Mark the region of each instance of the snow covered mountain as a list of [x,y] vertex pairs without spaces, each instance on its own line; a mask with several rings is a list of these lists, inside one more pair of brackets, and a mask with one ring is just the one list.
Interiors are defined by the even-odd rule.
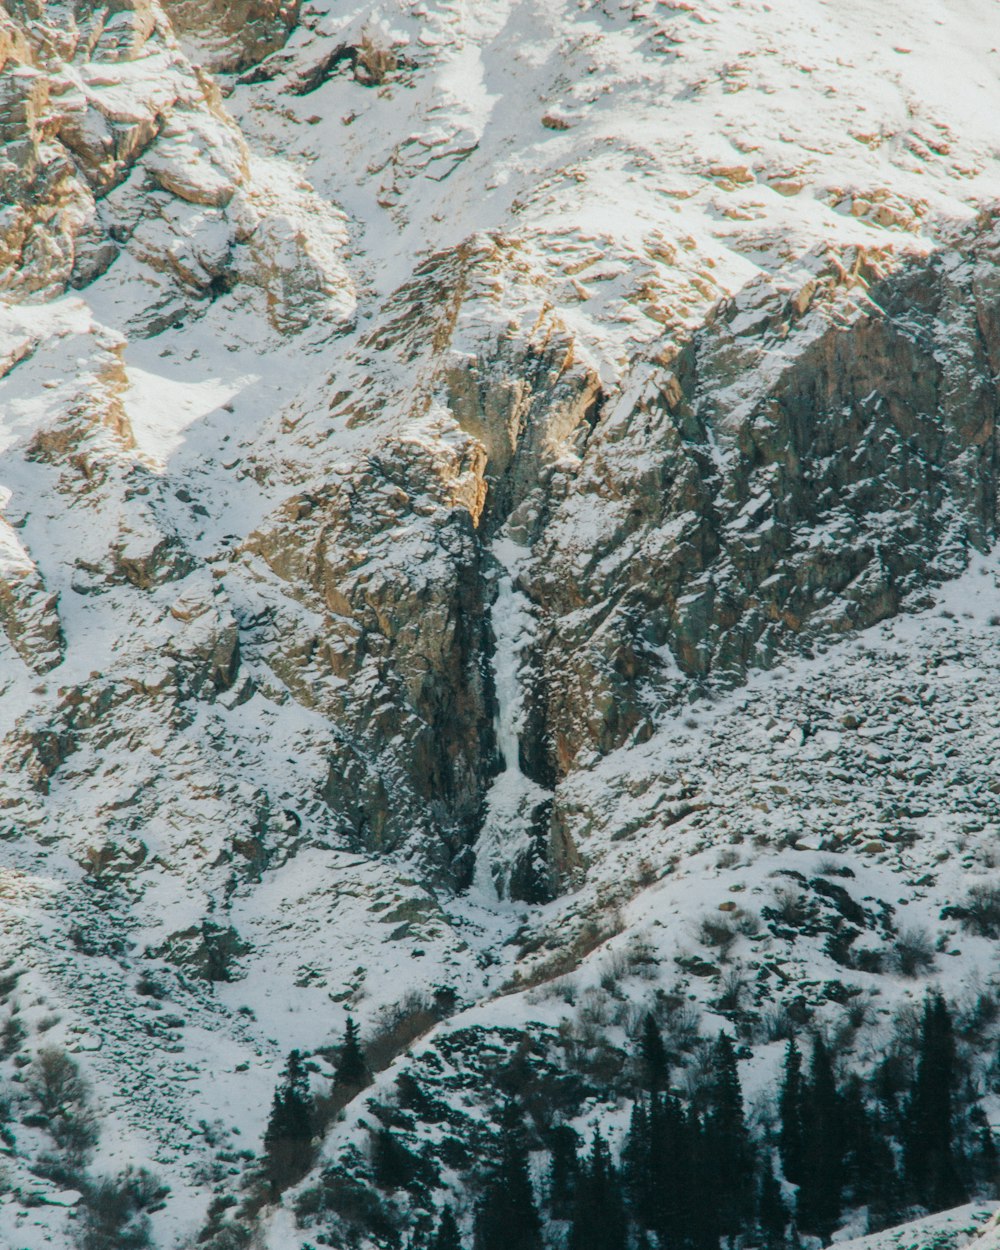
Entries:
[[[451,1203],[468,1240],[496,1100],[527,1087],[583,1136],[599,1125],[619,1157],[642,1020],[655,1016],[688,1082],[720,1028],[736,1035],[747,1112],[767,1141],[786,1038],[825,1034],[843,1071],[873,1072],[932,987],[954,1005],[970,1105],[1000,1124],[997,837],[1000,821],[1000,564],[995,553],[1000,477],[1000,7],[995,0],[234,0],[9,0],[0,7],[0,1100],[0,1246],[124,1248],[141,1235],[162,1249],[397,1244]],[[280,1193],[262,1191],[257,1162],[289,1051],[302,1051],[321,1115],[306,1176]],[[371,1145],[381,1123],[425,1166],[416,1189],[378,1185]],[[348,1015],[359,1022],[374,1083],[347,1099],[334,1071]],[[539,1192],[551,1153],[540,1130],[531,1148]],[[406,1108],[416,1086],[433,1094],[434,1116]]]

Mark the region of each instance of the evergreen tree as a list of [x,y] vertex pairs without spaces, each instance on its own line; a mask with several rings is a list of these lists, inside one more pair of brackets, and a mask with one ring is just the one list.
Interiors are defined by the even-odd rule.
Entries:
[[697,1120],[686,1116],[677,1099],[668,1094],[652,1094],[648,1104],[640,1100],[633,1107],[630,1128],[623,1152],[623,1167],[633,1210],[640,1227],[656,1232],[661,1242],[680,1245],[689,1243],[692,1227],[692,1185],[697,1177]]
[[869,1209],[869,1222],[872,1229],[890,1226],[901,1212],[902,1199],[894,1155],[889,1140],[891,1134],[889,1126],[882,1118],[877,1104],[868,1107],[860,1078],[855,1074],[848,1079],[841,1100],[844,1153],[844,1178],[852,1205],[866,1205]]
[[361,1089],[370,1082],[370,1075],[360,1043],[358,1027],[352,1017],[348,1016],[346,1024],[344,1039],[340,1049],[334,1075],[335,1084],[344,1087]]
[[573,1220],[569,1241],[569,1250],[626,1250],[627,1226],[622,1197],[622,1189],[606,1144],[599,1132],[595,1132],[590,1153],[584,1164],[581,1183],[578,1187]]
[[646,1013],[640,1043],[640,1050],[645,1088],[655,1092],[666,1086],[669,1069],[669,1062],[660,1031],[655,1019],[651,1013]]
[[567,1125],[559,1125],[552,1129],[550,1136],[551,1155],[548,1190],[550,1210],[554,1219],[567,1219],[571,1217],[579,1172],[578,1149],[578,1137],[575,1131]]
[[731,1038],[723,1031],[713,1049],[711,1077],[704,1092],[706,1108],[702,1131],[705,1164],[710,1174],[719,1179],[716,1197],[719,1228],[722,1235],[735,1236],[752,1216],[754,1199],[753,1184],[753,1151],[745,1120],[735,1052]]
[[416,1159],[392,1134],[388,1129],[383,1127],[375,1135],[372,1163],[375,1182],[381,1188],[392,1190],[404,1187],[413,1180],[416,1170]]
[[475,1250],[542,1250],[541,1222],[535,1202],[528,1169],[527,1151],[522,1138],[519,1119],[513,1107],[508,1106],[504,1112],[501,1130],[499,1163],[488,1183],[477,1213],[475,1232]]
[[278,1194],[303,1176],[308,1169],[312,1159],[312,1139],[314,1131],[314,1108],[299,1050],[294,1050],[289,1054],[284,1077],[275,1092],[268,1124],[264,1138],[265,1160],[265,1172],[273,1194]]
[[647,1229],[653,1227],[652,1197],[653,1189],[653,1177],[649,1111],[644,1100],[639,1099],[633,1104],[629,1130],[622,1153],[623,1172],[632,1207],[640,1226]]
[[814,1040],[808,1085],[804,1096],[802,1168],[797,1205],[797,1223],[802,1230],[817,1234],[827,1241],[835,1228],[841,1212],[841,1201],[844,1178],[844,1140],[841,1102],[828,1050],[822,1038],[818,1034]]
[[800,1052],[794,1040],[789,1040],[786,1052],[783,1079],[779,1095],[779,1148],[784,1177],[791,1183],[799,1185],[802,1179],[804,1094]]
[[991,1192],[995,1191],[997,1186],[999,1161],[995,1140],[986,1115],[981,1105],[975,1104],[969,1112],[969,1121],[974,1133],[974,1145],[973,1164],[977,1181]]
[[907,1106],[904,1147],[905,1178],[913,1199],[933,1211],[955,1206],[966,1200],[966,1191],[960,1179],[954,1155],[952,1093],[955,1081],[955,1049],[951,1016],[940,993],[928,996],[923,1013],[917,1069],[913,1090]]
[[455,1217],[450,1206],[446,1205],[442,1210],[439,1223],[430,1245],[430,1250],[462,1250],[461,1237]]
[[775,1176],[769,1160],[765,1160],[757,1196],[757,1223],[763,1247],[767,1250],[776,1250],[785,1244],[788,1219],[788,1211],[783,1199],[780,1186]]
[[693,1250],[719,1250],[719,1239],[734,1223],[738,1226],[742,1217],[734,1218],[734,1209],[743,1198],[742,1180],[738,1178],[735,1190],[729,1176],[720,1168],[720,1160],[727,1152],[719,1150],[719,1141],[707,1116],[703,1121],[693,1111],[685,1120],[685,1148],[692,1164],[686,1174],[687,1189],[680,1240],[682,1245]]
[[659,1232],[661,1241],[688,1243],[695,1234],[698,1223],[697,1205],[699,1184],[704,1179],[702,1153],[701,1126],[695,1114],[686,1115],[679,1101],[673,1096],[664,1094],[653,1103],[651,1118],[651,1143],[653,1151],[653,1227]]

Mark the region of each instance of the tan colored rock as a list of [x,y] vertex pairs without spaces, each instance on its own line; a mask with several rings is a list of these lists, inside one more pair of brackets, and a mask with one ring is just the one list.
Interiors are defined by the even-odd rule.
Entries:
[[300,0],[237,0],[233,3],[223,3],[219,0],[164,0],[164,6],[175,29],[191,50],[193,56],[214,71],[233,72],[248,68],[283,46],[297,20]]
[[57,609],[57,596],[48,593],[40,573],[20,541],[16,531],[0,517],[0,624],[14,649],[28,667],[42,675],[61,663],[64,656],[64,641]]

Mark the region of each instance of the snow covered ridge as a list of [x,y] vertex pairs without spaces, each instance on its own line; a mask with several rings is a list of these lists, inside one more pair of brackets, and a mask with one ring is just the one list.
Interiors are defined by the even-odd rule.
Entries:
[[[673,1080],[686,1105],[720,1027],[736,1036],[749,1120],[769,1147],[784,1034],[835,1039],[838,1075],[873,1072],[887,1049],[913,1080],[912,1007],[938,985],[955,1010],[966,1141],[997,1116],[995,1085],[995,686],[998,302],[996,3],[649,2],[50,3],[0,12],[0,653],[0,1079],[11,1107],[0,1174],[0,1243],[22,1248],[154,1244],[294,1247],[415,1235],[450,1202],[466,1241],[501,1138],[502,1095],[519,1098],[550,1242],[565,1232],[544,1183],[561,1127],[603,1132],[620,1158],[643,1020],[651,1014],[679,1053]],[[290,1050],[299,1049],[324,1122],[302,1181],[278,1197],[259,1186],[263,1135]],[[374,1086],[347,1100],[335,1063],[348,1011],[359,1020]],[[388,1183],[393,1155],[379,1126],[418,1161],[405,1184]]]

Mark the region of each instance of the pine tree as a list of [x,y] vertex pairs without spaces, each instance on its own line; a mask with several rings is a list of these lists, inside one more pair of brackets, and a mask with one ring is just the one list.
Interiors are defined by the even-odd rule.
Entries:
[[632,1207],[640,1226],[647,1229],[653,1227],[652,1195],[653,1187],[652,1155],[650,1129],[650,1115],[644,1100],[640,1099],[633,1104],[630,1120],[630,1125],[622,1153],[623,1172]]
[[314,1131],[314,1107],[299,1050],[293,1050],[289,1055],[283,1080],[276,1089],[268,1124],[264,1138],[265,1160],[265,1173],[272,1189],[272,1193],[276,1195],[303,1176],[308,1169],[312,1159],[312,1139]]
[[915,1200],[933,1211],[955,1206],[966,1200],[966,1191],[960,1179],[954,1155],[952,1091],[955,1081],[955,1050],[951,1015],[940,993],[928,996],[923,1015],[916,1078],[908,1104],[905,1125],[904,1158],[907,1185]]
[[430,1244],[430,1250],[462,1250],[461,1237],[455,1217],[450,1206],[446,1205],[442,1210],[437,1229]]
[[407,1186],[414,1178],[417,1161],[414,1157],[392,1134],[388,1129],[383,1127],[375,1135],[372,1163],[375,1182],[380,1188],[393,1190]]
[[569,1125],[559,1125],[552,1129],[550,1136],[551,1156],[549,1171],[548,1195],[551,1214],[556,1219],[567,1219],[571,1216],[579,1173],[578,1148],[578,1135]]
[[977,1104],[971,1108],[968,1119],[974,1133],[974,1143],[973,1164],[978,1182],[991,1192],[995,1191],[997,1185],[999,1160],[995,1140],[987,1117],[981,1105]]
[[334,1075],[335,1084],[343,1087],[360,1089],[370,1083],[370,1075],[360,1043],[358,1027],[352,1017],[348,1016],[346,1024],[344,1039],[340,1049]]
[[527,1151],[523,1141],[519,1118],[511,1105],[504,1110],[501,1131],[499,1163],[488,1183],[478,1210],[475,1229],[475,1250],[542,1250],[541,1222],[535,1202],[528,1167]]
[[686,1176],[687,1188],[680,1243],[691,1250],[719,1250],[719,1239],[727,1230],[724,1224],[731,1222],[735,1196],[731,1188],[728,1176],[720,1170],[720,1153],[717,1140],[707,1117],[702,1121],[693,1111],[685,1120],[685,1149],[691,1164]]
[[666,1086],[669,1069],[669,1061],[656,1020],[651,1013],[647,1013],[644,1020],[640,1044],[640,1050],[645,1088],[655,1092]]
[[788,1219],[788,1212],[783,1199],[780,1186],[775,1176],[769,1160],[765,1160],[757,1195],[757,1224],[765,1250],[775,1250],[785,1244]]
[[844,1178],[852,1205],[869,1207],[869,1225],[872,1230],[892,1224],[901,1213],[902,1199],[894,1155],[889,1143],[890,1129],[881,1116],[877,1104],[868,1107],[860,1078],[855,1074],[848,1079],[841,1100],[844,1149]]
[[801,1229],[818,1234],[825,1240],[829,1239],[840,1215],[844,1175],[844,1142],[841,1100],[837,1087],[828,1050],[822,1038],[818,1034],[814,1040],[809,1079],[804,1098],[803,1125],[804,1131],[802,1169],[797,1206],[797,1223]]
[[584,1164],[581,1183],[578,1187],[573,1220],[569,1240],[569,1250],[626,1250],[627,1224],[623,1205],[622,1188],[607,1147],[600,1133],[595,1130],[590,1153]]
[[679,1101],[671,1095],[665,1094],[653,1101],[650,1125],[652,1153],[652,1191],[653,1226],[660,1234],[661,1241],[686,1243],[694,1234],[698,1221],[696,1209],[697,1194],[702,1175],[700,1162],[702,1153],[701,1126],[695,1114],[686,1115]]
[[791,1183],[799,1184],[802,1178],[804,1093],[801,1069],[801,1055],[794,1040],[789,1040],[786,1052],[783,1079],[779,1095],[779,1148],[784,1177]]
[[745,1120],[735,1052],[731,1038],[721,1032],[712,1054],[712,1076],[704,1092],[706,1109],[702,1131],[705,1155],[710,1172],[719,1179],[717,1202],[719,1227],[722,1235],[735,1236],[753,1215],[753,1151]]

